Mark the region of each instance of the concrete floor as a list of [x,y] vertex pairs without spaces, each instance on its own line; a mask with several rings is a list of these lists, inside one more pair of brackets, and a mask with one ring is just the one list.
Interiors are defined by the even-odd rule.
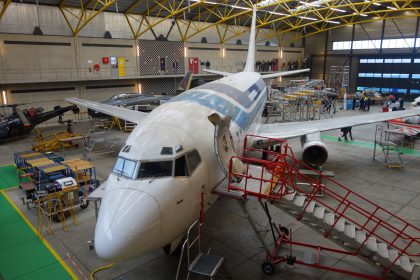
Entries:
[[[335,180],[415,225],[420,227],[420,158],[411,156],[403,155],[405,169],[389,169],[385,167],[382,155],[377,162],[372,160],[372,149],[335,142],[326,142],[329,150],[329,158],[323,169],[335,172]],[[206,213],[204,248],[211,248],[212,253],[226,258],[221,279],[308,279],[353,279],[352,277],[341,274],[299,266],[278,265],[276,274],[268,277],[261,272],[260,266],[264,259],[265,253],[236,202],[232,199],[220,198]],[[96,256],[94,250],[89,249],[86,242],[93,238],[95,223],[93,204],[85,210],[77,209],[78,224],[74,225],[69,221],[69,229],[66,233],[59,224],[55,224],[55,234],[44,236],[57,252],[81,279],[88,278],[91,271],[107,264]],[[95,279],[174,279],[178,263],[177,256],[167,256],[160,250],[131,260],[116,264],[111,268],[95,273]],[[319,235],[290,216],[274,207],[269,208],[274,221],[292,229],[294,239],[337,248],[335,244]],[[343,268],[379,276],[381,271],[354,257],[343,257],[336,254],[321,253],[321,263],[336,267]],[[13,153],[29,149],[32,142],[32,135],[23,139],[0,146],[0,164],[13,164]],[[97,167],[98,178],[102,181],[106,178],[114,163],[115,155],[100,155],[92,157],[92,161]],[[24,195],[20,189],[11,189],[6,192],[33,224],[37,228],[37,213],[35,209],[28,210],[21,204],[20,197]],[[375,125],[366,125],[353,128],[353,137],[358,140],[373,142]],[[251,201],[249,207],[262,226],[267,225],[267,219],[256,202]],[[121,145],[128,134],[114,131],[111,136]],[[66,159],[80,157],[81,149],[66,151]],[[299,141],[291,139],[290,143],[297,155],[300,153]],[[83,133],[88,127],[84,125],[75,125],[74,130]],[[358,114],[358,111],[342,111],[340,116]],[[326,134],[337,136],[339,130],[327,132]],[[371,112],[379,111],[379,107],[373,106]],[[82,274],[77,273],[78,268]],[[300,249],[297,254],[302,253]]]

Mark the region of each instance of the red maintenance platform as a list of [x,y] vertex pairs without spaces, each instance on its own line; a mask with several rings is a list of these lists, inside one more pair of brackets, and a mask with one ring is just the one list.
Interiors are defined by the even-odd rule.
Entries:
[[[369,279],[385,279],[390,272],[406,279],[418,279],[419,267],[415,262],[420,256],[420,229],[407,222],[373,202],[359,195],[348,188],[297,160],[288,144],[285,140],[267,138],[254,135],[247,135],[244,142],[243,156],[230,158],[227,192],[221,193],[216,190],[215,193],[237,198],[243,210],[248,213],[246,204],[249,199],[257,199],[267,214],[274,243],[274,247],[267,244],[251,214],[247,216],[260,241],[267,251],[266,260],[262,265],[263,272],[267,274],[275,273],[275,264],[285,262],[292,265],[298,264]],[[267,203],[277,207],[337,244],[344,249],[332,248],[306,242],[295,241],[290,230],[274,223],[268,210]],[[370,275],[346,269],[326,265],[321,262],[321,252],[329,252],[358,257],[382,270],[381,275]],[[311,179],[302,169],[315,171],[322,180]],[[234,172],[234,162],[240,160],[243,165],[243,170]],[[298,258],[295,254],[296,249],[304,252],[304,256]],[[281,254],[287,248],[288,254]],[[252,143],[253,148],[246,147]]]

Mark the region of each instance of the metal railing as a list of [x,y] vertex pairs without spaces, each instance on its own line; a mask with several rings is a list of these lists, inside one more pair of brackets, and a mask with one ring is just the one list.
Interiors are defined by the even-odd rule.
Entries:
[[[19,83],[42,82],[76,81],[93,80],[124,79],[137,79],[149,76],[157,76],[170,75],[168,76],[184,75],[189,70],[187,66],[181,69],[174,69],[168,66],[164,71],[161,71],[159,67],[150,67],[146,69],[140,69],[137,67],[125,67],[125,75],[120,76],[117,68],[113,68],[109,65],[103,66],[102,64],[99,70],[95,70],[92,64],[92,67],[74,68],[53,68],[47,69],[35,68],[31,69],[25,68],[12,68],[0,69],[0,83]],[[242,71],[243,67],[239,66],[211,66],[209,69],[226,72],[233,73]],[[207,67],[200,65],[196,75],[214,75],[204,71]]]
[[[420,229],[414,225],[404,220],[375,203],[354,192],[348,188],[308,166],[295,158],[291,149],[284,140],[274,139],[252,135],[247,135],[244,142],[244,151],[251,151],[255,154],[258,150],[262,155],[268,154],[267,160],[247,157],[232,157],[229,166],[229,190],[242,192],[244,197],[251,196],[272,201],[280,200],[292,190],[306,196],[306,200],[301,212],[296,214],[297,219],[302,218],[311,202],[323,207],[328,211],[335,214],[335,221],[323,235],[328,238],[338,222],[342,218],[354,225],[357,230],[363,231],[367,234],[359,247],[354,250],[353,254],[358,255],[370,237],[374,237],[379,241],[398,251],[398,255],[383,271],[388,271],[398,260],[403,255],[414,257],[419,257],[420,239]],[[270,152],[265,149],[248,148],[250,139],[253,143],[269,145],[280,145],[276,152]],[[232,165],[235,158],[240,159],[245,166],[246,174],[233,172]],[[309,169],[317,174],[323,180],[315,180],[300,172],[300,168]],[[256,177],[249,173],[250,165],[262,166],[261,177]],[[250,180],[255,181],[261,181],[259,188],[251,190],[248,186]],[[309,190],[300,186],[296,181],[305,182],[309,186]],[[269,171],[271,178],[263,178],[263,170]],[[269,190],[264,190],[263,184],[268,185]],[[323,194],[322,198],[318,197],[319,192]]]

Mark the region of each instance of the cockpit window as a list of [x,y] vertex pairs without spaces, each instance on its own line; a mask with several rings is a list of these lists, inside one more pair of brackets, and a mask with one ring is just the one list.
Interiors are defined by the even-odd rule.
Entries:
[[197,150],[193,150],[193,151],[187,153],[186,155],[190,173],[192,174],[197,167],[200,163],[201,162],[201,158]]
[[119,176],[123,176],[128,178],[132,178],[134,177],[134,173],[136,169],[136,161],[135,161],[120,157],[119,156],[113,170],[113,173]]
[[178,176],[189,176],[188,166],[187,165],[185,155],[183,155],[175,160],[175,177]]
[[137,176],[139,179],[148,178],[152,178],[163,177],[172,176],[172,169],[173,161],[159,161],[155,162],[141,162],[140,165],[139,171]]

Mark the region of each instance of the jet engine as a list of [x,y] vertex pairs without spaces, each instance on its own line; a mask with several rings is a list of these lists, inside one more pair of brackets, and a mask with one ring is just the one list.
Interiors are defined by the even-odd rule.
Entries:
[[307,134],[301,137],[302,151],[302,158],[303,162],[311,166],[316,167],[323,165],[327,161],[328,153],[326,145],[322,142],[320,133]]

